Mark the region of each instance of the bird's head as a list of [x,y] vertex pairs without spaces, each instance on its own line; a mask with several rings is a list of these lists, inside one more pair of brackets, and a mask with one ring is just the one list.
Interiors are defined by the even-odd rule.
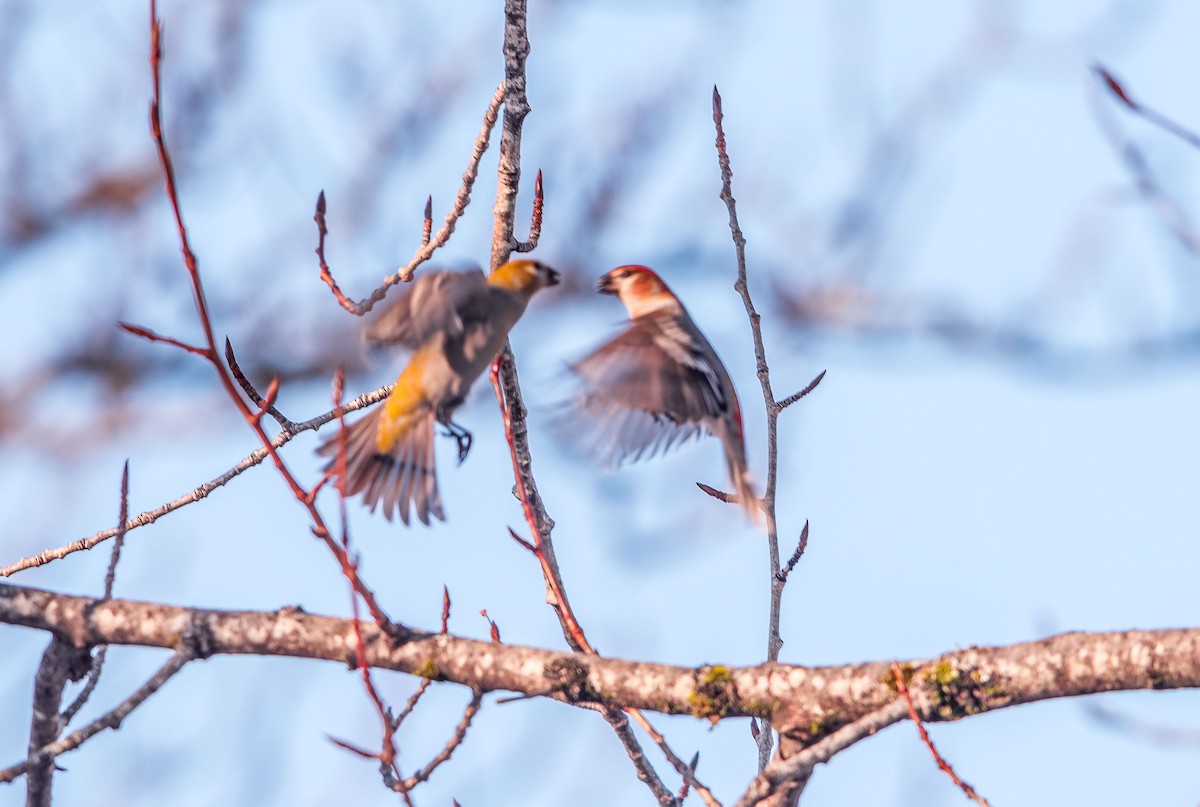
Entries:
[[631,317],[634,318],[666,308],[679,306],[678,300],[658,275],[646,266],[638,265],[623,265],[611,270],[597,280],[597,289],[600,293],[617,295],[628,310]]
[[522,259],[510,261],[496,268],[488,277],[488,284],[514,292],[533,293],[540,289],[558,284],[560,280],[560,272],[537,260]]

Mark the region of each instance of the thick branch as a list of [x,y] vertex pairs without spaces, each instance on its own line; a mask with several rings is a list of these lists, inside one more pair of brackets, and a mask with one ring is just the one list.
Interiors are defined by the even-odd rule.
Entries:
[[[698,669],[550,651],[412,631],[395,641],[383,635],[374,624],[361,626],[370,665],[467,685],[482,691],[506,690],[531,694],[551,692],[559,700],[713,717],[766,716],[781,731],[809,743],[894,702],[897,697],[890,661],[812,668],[769,663],[748,667],[703,667]],[[1011,646],[966,648],[929,660],[915,660],[902,664],[924,721],[952,720],[1008,706],[1060,697],[1118,690],[1200,688],[1200,628],[1102,633],[1070,633]],[[356,654],[353,621],[309,614],[293,607],[273,612],[235,612],[78,597],[0,584],[0,622],[50,631],[74,647],[117,644],[173,648],[190,625],[202,627],[208,654],[293,656],[350,663]]]

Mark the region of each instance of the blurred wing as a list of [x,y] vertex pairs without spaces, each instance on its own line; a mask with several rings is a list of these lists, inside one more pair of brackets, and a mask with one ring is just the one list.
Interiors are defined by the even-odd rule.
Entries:
[[462,332],[464,315],[485,301],[488,288],[486,277],[480,269],[467,272],[442,271],[425,274],[418,278],[407,292],[364,329],[364,337],[368,342],[379,344],[398,344],[413,350],[437,332]]
[[590,432],[574,436],[595,454],[615,464],[649,457],[708,430],[706,421],[720,417],[728,406],[717,371],[699,352],[708,346],[703,336],[679,323],[674,317],[653,315],[636,319],[627,330],[572,366],[584,387],[576,402],[578,412],[589,422]]

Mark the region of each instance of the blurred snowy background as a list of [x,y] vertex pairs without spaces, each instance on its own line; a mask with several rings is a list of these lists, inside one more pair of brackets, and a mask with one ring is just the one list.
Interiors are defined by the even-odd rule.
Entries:
[[[532,1],[522,210],[528,212],[535,169],[545,170],[546,220],[538,257],[564,269],[571,282],[537,302],[512,337],[530,406],[535,465],[571,598],[592,642],[606,655],[683,664],[755,664],[766,655],[766,547],[736,513],[696,491],[693,481],[724,482],[716,443],[690,444],[667,459],[605,475],[562,450],[544,427],[565,363],[605,337],[624,315],[616,301],[589,293],[593,278],[617,263],[650,263],[676,288],[730,367],[746,408],[752,467],[765,467],[764,420],[716,169],[709,94],[720,85],[752,281],[781,398],[828,369],[821,388],[782,417],[780,520],[785,558],[807,517],[812,539],[784,594],[782,661],[812,665],[929,656],[963,645],[1019,642],[1056,632],[1200,625],[1196,480],[1200,266],[1192,239],[1200,153],[1128,113],[1097,88],[1088,66],[1106,63],[1136,96],[1197,129],[1200,7],[1193,2],[982,2]],[[148,130],[147,12],[140,2],[0,1],[0,434],[1,565],[114,525],[121,461],[130,458],[133,513],[170,501],[236,463],[256,445],[201,361],[117,332],[120,319],[190,341],[199,337]],[[501,2],[167,2],[159,10],[165,21],[164,110],[184,207],[220,335],[229,335],[252,379],[284,375],[279,407],[297,421],[327,410],[333,366],[351,367],[350,395],[378,387],[396,368],[361,354],[354,321],[317,279],[313,207],[319,189],[329,196],[329,260],[343,289],[360,298],[416,248],[427,193],[438,223],[451,203],[487,102],[501,76]],[[217,657],[189,667],[123,726],[60,760],[59,804],[250,805],[396,804],[371,765],[330,745],[327,733],[370,746],[378,723],[357,675],[329,663]],[[505,533],[523,526],[492,392],[482,384],[459,418],[477,437],[469,462],[454,469],[448,440],[440,449],[447,524],[407,530],[350,506],[364,574],[395,618],[436,629],[443,583],[453,596],[452,631],[486,639],[485,607],[510,643],[563,647],[536,565]],[[202,502],[129,534],[116,596],[200,606],[349,613],[345,583],[274,472],[258,467]],[[1200,748],[1108,729],[1078,702],[1060,700],[930,729],[957,770],[996,804],[1194,804],[1200,796]],[[490,697],[461,750],[414,797],[418,804],[612,805],[653,803],[608,726],[593,713],[537,700],[495,706]],[[905,724],[838,757],[815,776],[803,804],[950,805],[964,802]],[[701,750],[700,776],[724,798],[736,797],[755,770],[748,722],[658,718],[681,757]],[[23,758],[41,633],[0,627],[0,765]],[[406,773],[441,748],[469,695],[449,685],[433,689],[398,739]],[[1113,694],[1087,702],[1162,727],[1200,729],[1200,693]],[[443,261],[487,261],[494,190],[494,148]],[[9,580],[80,595],[100,592],[109,544]],[[115,648],[83,720],[110,707],[158,668],[165,653]],[[290,443],[286,458],[315,482],[314,434]],[[411,677],[378,676],[392,704],[414,691]],[[0,788],[0,805],[23,803],[22,784]],[[1143,194],[1122,153],[1144,161]]]

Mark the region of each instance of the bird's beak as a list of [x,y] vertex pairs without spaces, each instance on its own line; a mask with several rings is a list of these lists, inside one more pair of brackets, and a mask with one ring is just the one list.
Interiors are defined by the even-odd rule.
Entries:
[[617,289],[616,285],[613,281],[610,274],[605,274],[598,279],[596,283],[597,292],[604,294],[617,294]]
[[555,269],[547,267],[547,278],[546,285],[551,286],[558,285],[561,280],[561,275],[559,271]]

